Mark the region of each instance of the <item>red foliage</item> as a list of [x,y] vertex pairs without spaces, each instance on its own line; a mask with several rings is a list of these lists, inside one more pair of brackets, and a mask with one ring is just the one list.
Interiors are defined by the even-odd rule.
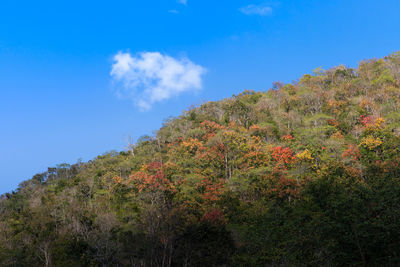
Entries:
[[205,213],[201,219],[202,222],[205,222],[213,224],[226,224],[226,220],[222,211],[218,209],[214,209],[210,211],[206,213]]
[[367,116],[361,115],[360,118],[361,123],[365,126],[369,126],[368,125],[372,124],[372,118],[371,116]]

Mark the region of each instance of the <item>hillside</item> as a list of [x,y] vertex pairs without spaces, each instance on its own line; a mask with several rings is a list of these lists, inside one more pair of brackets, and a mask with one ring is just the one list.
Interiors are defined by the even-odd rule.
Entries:
[[184,112],[181,116],[167,120],[155,136],[141,137],[130,151],[108,153],[86,163],[61,164],[24,182],[13,192],[2,195],[0,202],[0,266],[306,266],[395,266],[400,262],[400,51],[384,58],[362,61],[355,70],[341,66],[326,70],[318,69],[290,84],[274,83],[273,88],[264,92],[247,91],[220,101],[207,103]]

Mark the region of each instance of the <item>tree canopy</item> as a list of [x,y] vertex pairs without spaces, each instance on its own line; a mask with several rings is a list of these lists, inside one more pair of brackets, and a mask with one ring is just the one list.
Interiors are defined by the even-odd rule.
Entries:
[[362,61],[356,69],[341,66],[326,70],[318,69],[289,84],[277,82],[267,91],[248,91],[217,102],[208,102],[183,112],[181,116],[167,120],[154,136],[143,137],[127,151],[107,153],[85,163],[61,164],[22,183],[16,190],[0,197],[0,266],[284,266],[396,266],[400,261],[400,51],[383,58]]

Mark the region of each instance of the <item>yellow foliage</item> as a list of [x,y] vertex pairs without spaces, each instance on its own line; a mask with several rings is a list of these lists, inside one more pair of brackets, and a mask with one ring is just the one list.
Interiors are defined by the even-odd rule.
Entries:
[[296,158],[300,160],[307,160],[311,161],[315,159],[312,156],[311,152],[307,149],[302,152],[297,154],[296,153]]
[[384,128],[385,119],[384,119],[380,117],[381,118],[377,118],[375,121],[375,126],[380,128]]
[[185,148],[189,150],[192,151],[197,148],[202,146],[202,144],[199,140],[195,138],[193,139],[194,138],[190,138],[186,141],[183,141],[182,144],[182,146],[187,147]]
[[383,143],[381,139],[379,138],[374,138],[374,137],[370,135],[371,136],[364,137],[361,141],[360,145],[365,147],[369,149],[369,150],[373,150],[377,147],[381,145]]

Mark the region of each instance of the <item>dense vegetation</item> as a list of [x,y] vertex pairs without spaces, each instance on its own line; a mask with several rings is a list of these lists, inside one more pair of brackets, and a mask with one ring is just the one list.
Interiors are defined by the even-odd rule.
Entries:
[[340,66],[326,71],[319,69],[291,84],[275,83],[272,89],[265,92],[246,91],[236,96],[216,102],[209,102],[185,112],[179,117],[168,120],[155,136],[143,137],[127,152],[104,154],[89,162],[70,165],[60,165],[23,182],[15,192],[4,194],[0,201],[0,266],[321,266],[394,266],[400,263],[400,52],[384,58],[362,61],[356,70]]

